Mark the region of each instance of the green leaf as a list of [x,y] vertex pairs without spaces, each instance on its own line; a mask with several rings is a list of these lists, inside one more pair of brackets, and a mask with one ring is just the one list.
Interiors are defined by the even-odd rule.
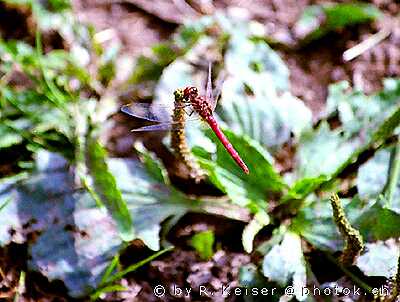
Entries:
[[365,249],[367,251],[357,258],[356,264],[366,276],[378,276],[382,277],[391,278],[395,277],[397,269],[397,263],[400,256],[399,252],[400,248],[400,245],[394,241],[388,241],[386,242],[379,242],[366,244]]
[[112,273],[117,267],[119,264],[120,266],[119,257],[120,255],[117,253],[113,258],[109,265],[107,267],[100,281],[99,285],[100,287],[108,283],[109,278]]
[[[334,225],[332,210],[329,200],[322,200],[310,201],[304,204],[302,208],[299,210],[297,216],[293,219],[290,230],[300,235],[311,244],[315,247],[321,250],[326,250],[334,252],[343,249],[343,240],[340,235],[335,224]],[[343,204],[345,204],[346,212],[347,213],[348,200],[342,200]]]
[[12,129],[11,129],[5,125],[0,125],[0,149],[10,147],[14,145],[19,144],[23,141],[23,137]]
[[72,8],[69,0],[50,0],[49,3],[51,5],[51,9],[57,12]]
[[182,216],[188,211],[201,212],[218,213],[234,219],[242,219],[237,208],[228,204],[219,201],[190,199],[185,195],[178,191],[161,183],[143,168],[143,166],[132,160],[112,159],[108,159],[108,166],[111,172],[115,177],[124,199],[127,203],[131,217],[135,218],[133,221],[135,232],[138,238],[142,239],[147,246],[154,250],[159,250],[160,246],[160,232],[161,228],[160,223],[170,216]]
[[15,291],[16,291],[13,301],[16,302],[20,301],[22,293],[25,291],[25,284],[26,280],[25,275],[25,271],[21,271],[20,274],[18,284],[18,286]]
[[244,302],[252,302],[265,301],[267,295],[269,301],[274,302],[278,302],[280,297],[284,292],[276,283],[270,282],[262,275],[254,264],[248,264],[239,268],[239,285],[248,289],[250,293],[254,288],[258,289],[257,295],[244,295]]
[[[400,237],[400,215],[386,207],[384,198],[377,201],[373,200],[364,200],[357,196],[352,199],[341,199],[346,215],[350,222],[361,234],[364,239],[368,242]],[[343,247],[343,240],[336,227],[333,220],[332,210],[328,199],[324,199],[311,201],[305,202],[292,222],[290,229],[301,236],[314,246],[322,250],[333,252],[340,251]]]
[[340,129],[336,130],[330,130],[329,126],[326,122],[322,122],[320,126],[315,131],[306,133],[301,137],[297,154],[299,164],[298,168],[299,174],[302,177],[312,178],[324,175],[329,176],[335,173],[341,165],[349,159],[361,144],[361,142],[356,140],[349,140],[341,133]]
[[211,130],[206,131],[207,135],[217,144],[216,161],[213,162],[202,160],[203,166],[209,173],[210,179],[215,185],[229,196],[233,202],[243,207],[247,206],[255,212],[266,209],[266,197],[268,193],[280,193],[286,186],[280,176],[274,169],[273,165],[271,164],[273,160],[266,150],[261,147],[258,143],[245,136],[238,136],[230,130],[224,129],[223,131],[228,139],[240,155],[248,167],[250,172],[247,176],[237,165],[226,150],[218,140],[215,135]]
[[[385,83],[385,89],[375,95],[368,97],[359,92],[349,93],[348,97],[346,102],[342,102],[342,92],[338,93],[347,87],[344,83],[331,87],[331,96],[328,113],[332,114],[338,108],[343,127],[339,127],[334,130],[330,130],[326,122],[322,122],[316,131],[305,133],[301,138],[297,156],[299,165],[297,168],[299,176],[304,177],[316,177],[320,175],[325,175],[328,181],[336,176],[350,164],[355,162],[361,153],[371,148],[377,149],[393,134],[400,123],[400,109],[399,104],[400,98],[400,87],[398,81],[388,79]],[[381,111],[377,115],[376,105]],[[345,109],[350,104],[350,109]],[[319,165],[322,161],[325,165]],[[372,108],[368,110],[368,105]],[[366,104],[362,104],[365,100]]]
[[132,223],[132,220],[126,204],[118,187],[115,179],[108,169],[106,161],[106,152],[97,140],[92,137],[87,137],[85,151],[85,159],[88,170],[93,180],[95,191],[100,197],[101,200],[115,220],[117,224],[121,237],[125,241],[130,241],[134,239],[135,235]]
[[[298,99],[287,92],[279,95],[273,85],[266,87],[264,82],[272,82],[273,78],[268,75],[262,75],[254,74],[250,77],[244,78],[245,71],[240,71],[236,77],[228,78],[224,83],[222,90],[222,99],[217,110],[223,121],[234,131],[239,134],[245,134],[257,141],[264,146],[277,148],[290,139],[292,132],[297,138],[304,131],[311,127],[311,111]],[[248,85],[255,95],[248,95],[245,90]]]
[[0,211],[2,211],[8,204],[12,199],[10,198],[6,199],[0,206]]
[[288,69],[278,54],[263,41],[254,41],[251,37],[248,25],[243,25],[243,29],[232,33],[225,56],[225,67],[228,75],[223,84],[221,93],[222,98],[217,109],[218,114],[229,127],[237,133],[247,135],[265,146],[278,147],[288,140],[293,132],[297,138],[305,130],[311,127],[311,111],[298,99],[289,93],[289,73]]
[[132,75],[131,74],[130,82],[134,84],[136,83],[140,83],[145,81],[156,80],[161,76],[162,72],[162,71],[165,66],[156,62],[153,62],[153,60],[144,56],[141,56],[137,59],[135,69]]
[[307,7],[300,18],[294,26],[294,30],[297,37],[304,41],[302,43],[307,43],[313,40],[318,39],[330,32],[341,29],[348,26],[372,21],[382,16],[382,14],[374,5],[358,2],[351,3],[326,4],[322,5],[314,5]]
[[42,136],[44,132],[56,131],[64,135],[72,140],[72,126],[67,112],[60,108],[57,108],[54,104],[50,103],[48,97],[41,94],[34,90],[27,89],[23,91],[14,90],[8,87],[4,88],[0,88],[0,92],[5,101],[8,106],[5,108],[5,112],[11,116],[17,114],[24,116],[17,119],[11,119],[7,120],[7,127],[17,133],[21,133],[21,130],[32,132],[30,135],[34,135],[38,137]]
[[390,152],[387,148],[383,150],[379,150],[374,156],[374,157],[364,164],[360,166],[358,170],[357,179],[357,188],[359,193],[361,197],[366,198],[370,198],[377,197],[382,191],[386,183],[387,179],[387,175],[389,168]]
[[143,163],[145,167],[147,172],[156,180],[162,183],[166,184],[167,182],[167,178],[166,171],[163,170],[161,161],[150,154],[148,153],[140,153],[143,158]]
[[[4,246],[11,242],[24,243],[28,245],[29,258],[28,269],[39,272],[50,280],[62,280],[72,297],[82,297],[92,292],[101,284],[103,272],[106,272],[114,258],[124,247],[114,220],[104,208],[99,208],[91,193],[75,185],[76,175],[73,168],[60,156],[39,149],[36,155],[36,172],[0,181],[0,205],[5,205],[0,212],[0,220],[2,224],[0,231],[0,245]],[[133,222],[137,237],[154,250],[160,249],[160,223],[170,216],[181,216],[189,211],[224,215],[234,219],[241,219],[238,208],[219,200],[193,200],[158,181],[148,174],[142,165],[136,161],[119,159],[109,159],[106,163],[122,193],[123,199],[127,202],[130,215],[135,218]],[[36,234],[36,241],[26,241],[32,233]]]
[[[391,151],[392,153],[395,147],[387,147],[389,148],[382,149],[375,153],[374,157],[369,160],[358,168],[357,181],[357,189],[360,197],[365,198],[377,198],[383,191],[388,181],[388,177],[391,155]],[[396,188],[393,193],[392,201],[390,204],[390,209],[400,214],[400,180],[398,180]]]
[[[283,61],[275,51],[264,41],[255,40],[251,39],[251,32],[247,22],[239,25],[241,29],[232,33],[228,44],[228,48],[225,54],[225,63],[227,71],[233,75],[236,79],[238,78],[251,87],[254,84],[256,88],[261,88],[260,83],[251,83],[251,80],[260,79],[274,79],[267,87],[264,85],[264,92],[266,89],[271,90],[277,89],[280,90],[288,90],[289,86],[289,70]],[[259,91],[252,90],[256,93]]]
[[[37,161],[37,171],[27,178],[4,184],[0,189],[0,200],[2,201],[6,198],[12,199],[0,213],[2,224],[0,231],[1,245],[7,244],[11,241],[22,243],[26,241],[26,237],[33,232],[37,234],[36,240],[28,242],[28,250],[29,256],[28,269],[40,272],[50,280],[62,280],[68,289],[71,296],[82,296],[90,287],[95,287],[100,273],[114,255],[121,247],[121,242],[117,234],[113,223],[106,213],[98,208],[89,194],[75,188],[74,177],[65,160],[59,156],[42,151],[38,153]],[[14,236],[9,230],[14,229]]]
[[328,180],[325,176],[318,176],[320,177],[312,178],[302,178],[293,184],[290,188],[286,195],[282,197],[281,202],[286,202],[292,200],[301,200],[305,198],[311,193],[315,191],[318,188],[325,182]]
[[105,52],[100,59],[98,73],[99,81],[104,84],[103,85],[107,86],[114,78],[116,74],[116,60],[117,56],[119,53],[119,45],[108,48]]
[[209,260],[212,256],[214,254],[213,247],[215,239],[213,230],[208,230],[206,231],[200,232],[194,235],[193,236],[190,241],[190,245],[197,251],[200,257],[204,260]]
[[[341,199],[346,215],[350,222],[361,234],[364,239],[368,242],[400,237],[400,215],[385,206],[385,199],[379,199],[378,201],[372,200],[366,200],[360,199],[357,195],[351,200],[345,199]],[[304,203],[298,214],[293,220],[290,229],[294,232],[300,235],[310,243],[319,249],[334,252],[341,250],[343,247],[343,240],[336,227],[333,221],[332,210],[328,200],[324,199],[320,200],[310,201]]]
[[301,301],[306,297],[302,289],[306,286],[306,265],[301,246],[301,240],[299,236],[293,233],[289,232],[284,235],[281,244],[274,246],[264,257],[262,267],[263,273],[270,281],[274,281],[283,286],[285,286],[290,283],[293,287],[296,298]]
[[348,82],[341,82],[329,86],[329,93],[327,101],[327,114],[331,115],[338,111],[340,121],[344,132],[348,138],[361,132],[365,140],[369,139],[374,130],[390,115],[399,103],[400,91],[400,79],[384,79],[384,88],[381,92],[371,95],[366,95],[361,91],[356,89],[351,90]]
[[359,230],[363,237],[368,241],[385,240],[391,238],[400,238],[400,214],[397,213],[389,208],[385,206],[386,202],[385,198],[381,197],[370,207],[361,212],[357,218],[354,222],[355,227]]

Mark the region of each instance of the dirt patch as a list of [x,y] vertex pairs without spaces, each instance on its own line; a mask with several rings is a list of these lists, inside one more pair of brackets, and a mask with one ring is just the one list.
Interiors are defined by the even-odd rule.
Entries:
[[18,39],[30,43],[34,42],[34,30],[33,21],[32,17],[31,12],[27,7],[23,7],[0,2],[0,37],[6,40],[9,39]]
[[109,30],[110,38],[107,42],[112,44],[117,42],[122,45],[122,52],[128,53],[132,56],[136,56],[147,51],[150,46],[168,38],[176,28],[176,24],[172,24],[161,19],[135,6],[127,1],[106,1],[102,0],[90,1],[73,0],[72,3],[78,19],[82,22],[93,24],[97,32]]
[[[154,261],[144,270],[138,271],[132,279],[124,280],[122,284],[128,287],[129,291],[113,294],[109,296],[110,301],[115,301],[120,299],[123,301],[160,301],[154,294],[154,290],[157,286],[165,288],[166,294],[160,299],[164,301],[238,301],[236,297],[225,299],[222,294],[222,289],[229,287],[231,289],[238,286],[238,274],[240,267],[250,262],[250,257],[241,253],[237,253],[221,250],[217,251],[210,261],[201,261],[194,251],[176,250],[167,256]],[[193,290],[189,294],[185,292],[184,288],[189,288]],[[205,290],[209,296],[205,295],[201,290]],[[180,288],[184,292],[179,292]]]

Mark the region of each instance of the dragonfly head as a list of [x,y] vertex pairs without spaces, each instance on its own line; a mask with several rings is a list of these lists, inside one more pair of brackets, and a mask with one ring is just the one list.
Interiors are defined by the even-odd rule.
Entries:
[[192,86],[190,87],[186,87],[184,90],[184,99],[189,100],[198,96],[198,89],[196,87],[192,87]]

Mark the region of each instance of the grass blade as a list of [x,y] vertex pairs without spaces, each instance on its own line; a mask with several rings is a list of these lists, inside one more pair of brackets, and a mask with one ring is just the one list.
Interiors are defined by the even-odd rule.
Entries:
[[108,168],[106,161],[106,152],[97,140],[91,136],[90,131],[86,138],[85,155],[86,165],[93,180],[94,184],[94,190],[113,217],[116,222],[122,240],[126,241],[130,241],[134,239],[135,235],[133,227],[132,220],[125,201],[123,199],[120,191],[117,186],[115,178]]
[[171,246],[152,255],[147,258],[132,265],[131,265],[127,268],[115,274],[111,277],[109,278],[108,283],[111,283],[115,281],[120,279],[127,274],[134,271],[140,267],[151,261],[156,258],[165,253],[173,249],[173,246]]

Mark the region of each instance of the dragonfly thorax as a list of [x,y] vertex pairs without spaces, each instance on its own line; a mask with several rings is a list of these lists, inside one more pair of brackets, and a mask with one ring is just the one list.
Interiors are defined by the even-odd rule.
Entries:
[[190,100],[191,104],[193,108],[202,118],[206,119],[211,116],[212,116],[212,110],[209,104],[204,96],[197,96],[197,97]]
[[184,99],[190,103],[195,111],[203,118],[206,118],[212,115],[212,110],[206,99],[207,98],[203,96],[199,96],[198,88],[190,86],[184,89]]
[[199,96],[198,89],[195,87],[191,86],[184,88],[183,98],[186,100],[191,100]]

